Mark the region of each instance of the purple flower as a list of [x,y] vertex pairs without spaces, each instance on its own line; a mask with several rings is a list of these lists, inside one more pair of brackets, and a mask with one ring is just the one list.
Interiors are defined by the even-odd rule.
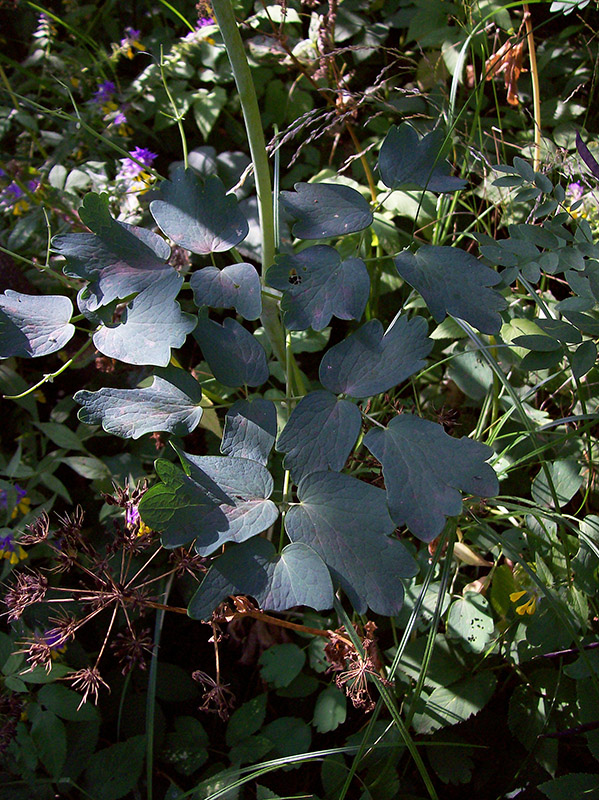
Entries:
[[202,17],[200,18],[199,18],[196,24],[196,29],[201,29],[201,28],[215,24],[213,19],[209,17]]
[[126,509],[125,516],[125,521],[128,528],[133,528],[137,526],[140,521],[140,517],[138,509],[136,506],[131,506]]
[[12,533],[9,533],[7,536],[0,538],[0,557],[8,560],[10,564],[15,565],[27,558],[27,554],[23,548],[15,541]]
[[141,33],[141,31],[133,28],[129,26],[125,28],[125,32],[126,36],[121,40],[120,44],[124,47],[130,44],[132,40],[139,40]]
[[117,125],[121,125],[126,123],[127,121],[126,115],[121,111],[118,111],[113,120],[113,124]]
[[576,181],[567,185],[566,194],[571,198],[572,202],[576,202],[582,199],[585,191],[584,186],[580,182]]
[[132,158],[121,159],[122,165],[116,178],[125,179],[133,179],[143,173],[145,168],[151,167],[153,161],[157,158],[157,154],[153,153],[145,148],[136,147],[129,153]]
[[[16,492],[17,502],[17,506],[20,502],[27,494],[26,490],[22,488],[19,484],[15,484],[14,488]],[[0,490],[0,508],[7,509],[7,490]]]
[[116,89],[115,84],[111,81],[107,80],[99,84],[97,89],[93,95],[93,102],[100,104],[102,104],[110,100]]

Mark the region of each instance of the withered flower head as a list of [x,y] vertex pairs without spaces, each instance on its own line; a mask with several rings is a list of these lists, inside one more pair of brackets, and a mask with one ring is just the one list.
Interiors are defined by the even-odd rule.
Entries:
[[67,676],[66,679],[71,681],[74,689],[83,693],[82,699],[77,709],[87,702],[89,696],[93,695],[93,701],[97,706],[99,689],[103,685],[110,693],[110,688],[107,683],[103,680],[97,668],[87,667]]
[[7,616],[8,620],[12,622],[20,618],[26,608],[31,604],[42,601],[44,599],[48,586],[47,578],[39,572],[35,571],[29,572],[21,572],[17,573],[16,583],[8,590],[5,596],[4,601],[9,610]]
[[26,532],[21,535],[20,541],[24,546],[29,546],[43,542],[49,537],[50,532],[49,528],[50,524],[50,520],[48,515],[45,511],[33,522],[26,526]]
[[215,680],[206,673],[199,670],[192,672],[192,678],[201,684],[204,689],[207,689],[202,697],[203,702],[198,710],[217,713],[221,720],[228,721],[230,714],[230,710],[233,706],[235,702],[235,697],[232,691],[229,689],[227,684],[222,684],[219,680]]
[[80,535],[84,517],[84,511],[79,504],[71,515],[66,513],[62,516],[58,516],[59,529],[61,534],[69,543],[80,544]]
[[153,641],[150,634],[150,628],[145,628],[139,634],[132,628],[117,634],[114,640],[110,645],[122,666],[122,674],[126,675],[137,666],[144,671],[147,665],[146,660],[146,656],[152,654]]
[[183,577],[186,573],[197,579],[207,571],[206,563],[207,559],[183,548],[178,548],[170,553],[169,558],[170,563],[174,565],[176,577]]

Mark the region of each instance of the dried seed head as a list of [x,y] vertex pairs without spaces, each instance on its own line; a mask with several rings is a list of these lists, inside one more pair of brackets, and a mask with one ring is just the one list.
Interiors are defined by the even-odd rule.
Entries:
[[47,513],[44,511],[34,522],[26,526],[26,531],[20,538],[20,542],[26,546],[37,544],[47,540],[50,534],[49,525],[50,527],[50,521]]
[[78,710],[87,701],[90,694],[93,698],[93,701],[97,706],[99,690],[102,685],[110,692],[110,688],[107,683],[103,680],[97,668],[87,667],[67,676],[67,680],[71,681],[72,687],[78,691],[83,693],[82,699],[78,707]]
[[48,586],[48,580],[42,573],[35,571],[18,573],[15,584],[9,590],[5,596],[4,601],[9,610],[7,617],[10,622],[14,621],[20,618],[26,608],[33,603],[40,602],[44,599]]
[[233,706],[235,702],[235,697],[232,691],[228,688],[228,684],[222,684],[219,680],[215,680],[206,673],[199,670],[192,673],[192,678],[201,684],[204,689],[207,689],[202,696],[202,704],[198,710],[217,713],[221,720],[227,721],[230,715],[230,710]]
[[132,628],[117,634],[114,641],[110,645],[115,654],[122,666],[122,674],[127,675],[130,671],[136,667],[145,670],[147,665],[146,662],[146,656],[152,654],[153,641],[150,635],[150,628],[145,628],[139,634]]

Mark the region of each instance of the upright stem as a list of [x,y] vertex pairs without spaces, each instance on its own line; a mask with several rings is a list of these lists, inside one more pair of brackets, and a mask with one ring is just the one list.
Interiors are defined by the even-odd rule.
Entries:
[[541,110],[539,78],[531,17],[528,5],[528,3],[524,3],[524,20],[526,29],[529,52],[533,97],[534,133],[534,145],[533,170],[538,171],[540,164],[541,134]]
[[[252,78],[244,47],[230,0],[214,0],[212,6],[231,65],[241,104],[252,161],[257,192],[259,217],[262,241],[262,269],[261,278],[264,286],[266,269],[274,263],[275,247],[275,233],[270,170],[259,108]],[[263,310],[261,320],[272,346],[274,354],[283,366],[285,366],[285,346],[283,329],[279,318],[277,301],[263,294]]]

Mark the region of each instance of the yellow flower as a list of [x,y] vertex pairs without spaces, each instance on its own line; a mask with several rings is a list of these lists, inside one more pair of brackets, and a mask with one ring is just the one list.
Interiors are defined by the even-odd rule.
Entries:
[[27,554],[23,548],[15,541],[12,533],[9,533],[6,537],[0,538],[0,557],[8,560],[10,564],[15,565],[27,558]]
[[515,608],[516,613],[521,616],[525,614],[531,615],[535,613],[537,599],[535,594],[526,590],[522,590],[511,593],[509,596],[511,602],[516,603],[527,595],[528,599],[523,603],[519,605]]

